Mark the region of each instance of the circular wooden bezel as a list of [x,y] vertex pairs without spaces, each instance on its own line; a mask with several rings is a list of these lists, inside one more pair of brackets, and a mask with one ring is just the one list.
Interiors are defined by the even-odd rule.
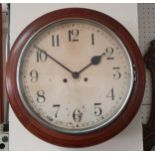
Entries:
[[[6,78],[6,83],[7,91],[10,103],[15,113],[24,126],[31,132],[38,137],[50,143],[62,146],[71,147],[81,147],[94,145],[109,139],[117,134],[125,128],[130,122],[135,115],[140,105],[143,96],[145,84],[145,74],[143,60],[139,49],[136,43],[132,37],[126,29],[119,23],[115,20],[108,16],[102,13],[95,11],[87,9],[77,8],[66,8],[68,9],[63,9],[52,12],[44,15],[36,20],[26,27],[18,37],[15,42],[11,50],[8,61],[7,65]],[[113,121],[106,126],[95,131],[89,133],[77,134],[76,135],[70,134],[66,134],[55,131],[48,128],[44,126],[35,119],[30,114],[26,109],[22,102],[18,91],[16,77],[17,70],[17,66],[20,54],[23,48],[31,36],[40,29],[51,22],[55,22],[59,20],[67,19],[68,18],[81,18],[86,19],[93,20],[107,27],[115,33],[120,39],[124,44],[128,51],[131,58],[133,64],[133,68],[135,77],[132,91],[126,106],[119,116]]]

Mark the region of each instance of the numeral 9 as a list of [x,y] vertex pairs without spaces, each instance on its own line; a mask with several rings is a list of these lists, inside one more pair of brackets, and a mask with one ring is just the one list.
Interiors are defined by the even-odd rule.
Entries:
[[38,72],[37,71],[33,69],[30,73],[30,81],[33,82],[37,82],[38,80]]

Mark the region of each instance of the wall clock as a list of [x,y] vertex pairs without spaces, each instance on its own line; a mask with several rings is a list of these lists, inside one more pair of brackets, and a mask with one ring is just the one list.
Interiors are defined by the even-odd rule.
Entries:
[[37,19],[24,29],[15,42],[11,50],[7,66],[6,79],[6,83],[9,100],[12,107],[17,116],[24,126],[35,135],[46,141],[57,145],[69,147],[81,147],[94,145],[109,139],[117,134],[127,126],[137,112],[143,96],[145,80],[145,74],[143,62],[139,49],[134,40],[127,30],[119,22],[104,14],[93,10],[78,8],[68,8],[49,13]]
[[3,59],[2,44],[2,7],[0,3],[0,90],[1,88],[0,95],[0,124],[3,123]]

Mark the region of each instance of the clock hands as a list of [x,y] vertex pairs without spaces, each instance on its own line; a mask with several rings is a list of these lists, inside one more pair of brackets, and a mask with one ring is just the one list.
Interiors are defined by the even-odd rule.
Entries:
[[72,77],[76,79],[79,78],[81,73],[88,68],[93,65],[98,65],[99,64],[101,60],[103,55],[105,55],[104,51],[101,55],[97,56],[93,56],[91,59],[91,62],[79,71],[78,72],[74,72],[72,71],[67,67],[53,57],[47,53],[47,52],[35,45],[34,46],[35,48],[39,50],[39,51],[44,53],[52,60],[66,70],[70,73],[71,73]]
[[93,65],[98,65],[101,61],[103,55],[105,55],[104,51],[102,54],[98,56],[94,56],[91,58],[91,62],[79,71],[77,72],[73,72],[72,74],[73,78],[79,78],[81,73],[88,68]]

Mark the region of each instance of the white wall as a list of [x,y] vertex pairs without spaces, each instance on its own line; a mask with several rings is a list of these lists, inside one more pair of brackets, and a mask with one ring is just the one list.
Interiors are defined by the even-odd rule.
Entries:
[[[34,20],[45,13],[50,12],[57,9],[69,7],[82,7],[94,9],[107,14],[111,16],[117,20],[125,26],[133,36],[138,43],[138,32],[137,9],[137,4],[11,4],[11,46],[16,38],[22,30],[25,27]],[[45,142],[39,139],[26,130],[17,119],[12,110],[10,110],[10,138],[9,136],[10,141],[9,146],[11,150],[142,150],[143,147],[142,142],[142,137],[141,118],[139,113],[126,129],[122,132],[113,138],[105,142],[95,146],[78,149],[65,148],[56,146]]]

